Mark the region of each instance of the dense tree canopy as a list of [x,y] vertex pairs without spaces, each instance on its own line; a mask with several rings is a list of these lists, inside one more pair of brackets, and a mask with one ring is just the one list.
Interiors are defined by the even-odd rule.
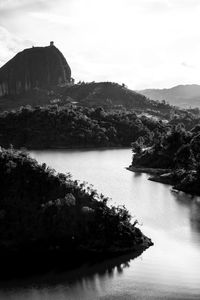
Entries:
[[96,146],[100,147],[111,146],[129,146],[142,135],[146,143],[151,143],[156,136],[164,131],[165,127],[163,123],[148,118],[144,116],[139,117],[134,113],[126,110],[106,112],[102,107],[92,108],[87,108],[71,106],[58,107],[57,104],[45,107],[38,107],[34,108],[28,107],[22,107],[19,111],[5,112],[0,115],[0,145],[7,147],[11,144],[15,147],[39,148],[74,147],[92,147]]
[[[0,195],[0,251],[37,250],[61,249],[67,251],[85,249],[89,251],[121,251],[131,249],[136,249],[138,245],[143,245],[144,237],[139,229],[135,227],[137,222],[131,223],[131,216],[125,207],[116,207],[107,205],[107,199],[102,195],[98,195],[96,191],[91,187],[83,183],[79,183],[72,180],[69,174],[57,174],[45,164],[40,165],[25,153],[16,151],[12,148],[8,150],[1,149],[0,154],[0,180],[1,184]],[[148,238],[145,246],[150,245]]]
[[171,177],[172,181],[176,188],[187,192],[200,195],[200,178],[199,174],[200,158],[200,126],[196,125],[191,131],[187,131],[182,123],[177,125],[169,126],[167,127],[167,131],[160,135],[151,147],[142,150],[138,151],[137,145],[133,144],[133,152],[137,153],[133,157],[132,165],[138,167],[142,167],[164,169],[170,169],[174,171]]

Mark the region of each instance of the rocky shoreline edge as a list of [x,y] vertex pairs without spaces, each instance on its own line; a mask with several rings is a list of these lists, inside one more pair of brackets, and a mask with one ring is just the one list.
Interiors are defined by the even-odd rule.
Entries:
[[178,193],[179,191],[181,192],[185,192],[181,187],[177,187],[177,181],[175,180],[171,169],[157,169],[153,168],[137,167],[130,166],[126,168],[126,169],[133,172],[150,174],[150,176],[148,179],[148,180],[156,182],[165,184],[173,186],[172,187],[172,191]]
[[141,167],[137,166],[137,167],[131,165],[125,169],[127,169],[127,170],[138,173],[145,173],[150,175],[151,176],[147,179],[151,181],[152,181],[169,185],[173,186],[172,187],[171,191],[177,193],[181,192],[189,194],[193,196],[200,196],[200,191],[199,186],[196,185],[196,182],[192,182],[191,179],[192,178],[196,176],[196,171],[192,170],[188,171],[180,169],[173,171],[175,170],[169,169],[163,169],[151,168]]
[[150,174],[153,175],[162,175],[162,174],[171,172],[173,170],[167,169],[151,168],[143,167],[139,167],[131,166],[130,164],[130,166],[126,168],[128,170],[133,172],[144,173]]

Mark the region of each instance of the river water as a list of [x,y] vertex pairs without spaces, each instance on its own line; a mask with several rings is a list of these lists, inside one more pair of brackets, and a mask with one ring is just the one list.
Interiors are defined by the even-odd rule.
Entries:
[[0,299],[19,300],[50,300],[79,299],[83,300],[98,299],[179,299],[200,299],[200,199],[183,193],[177,194],[171,191],[171,186],[149,181],[147,174],[132,173],[124,168],[131,163],[131,149],[113,149],[111,150],[66,150],[34,151],[30,154],[40,162],[45,162],[59,172],[72,172],[73,178],[91,183],[98,191],[111,198],[109,204],[125,205],[138,220],[142,231],[153,240],[154,246],[149,248],[134,260],[127,256],[89,266],[84,266],[77,270],[66,272],[60,274],[56,273],[47,274],[40,277],[29,278],[5,283],[0,289]]

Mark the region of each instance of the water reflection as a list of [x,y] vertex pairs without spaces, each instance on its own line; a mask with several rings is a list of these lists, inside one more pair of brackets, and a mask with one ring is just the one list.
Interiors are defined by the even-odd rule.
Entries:
[[141,177],[143,173],[139,172],[133,172],[133,176],[134,178]]
[[191,221],[198,223],[200,223],[200,203],[196,202],[198,201],[193,201],[191,205],[191,218],[190,216]]
[[197,232],[199,235],[199,242],[200,240],[200,202],[196,199],[193,201],[192,202],[190,212],[190,221],[193,231]]
[[195,199],[199,197],[195,197],[189,194],[187,194],[183,192],[180,191],[179,193],[179,191],[175,192],[172,190],[171,192],[174,199],[178,202],[179,202],[180,205],[186,205],[186,206],[190,205],[190,204],[193,199],[195,200]]
[[[61,292],[62,297],[66,297],[70,294],[69,287],[73,289],[73,299],[76,299],[76,293],[82,291],[84,297],[90,297],[89,291],[93,290],[95,292],[99,291],[100,285],[109,280],[112,280],[113,277],[120,276],[123,274],[124,270],[130,267],[130,262],[137,258],[142,252],[138,252],[136,253],[128,254],[118,257],[101,261],[97,263],[90,264],[84,265],[77,269],[71,270],[67,272],[53,272],[40,276],[18,279],[13,280],[4,282],[0,282],[0,299],[43,299],[41,295],[48,295],[48,298],[44,299],[49,299],[56,294],[56,299],[59,299],[59,295]],[[33,294],[35,295],[33,298]]]
[[183,207],[188,211],[188,218],[189,224],[191,228],[190,232],[191,240],[196,243],[194,244],[199,244],[200,246],[200,197],[190,195],[183,192],[180,192],[176,193],[172,192],[173,197],[180,207],[182,206]]

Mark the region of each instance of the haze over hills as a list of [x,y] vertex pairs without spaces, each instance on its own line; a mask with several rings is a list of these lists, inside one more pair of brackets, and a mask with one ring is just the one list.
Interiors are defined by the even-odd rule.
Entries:
[[193,107],[200,107],[200,85],[195,84],[192,84],[188,85],[180,85],[167,89],[148,89],[137,91],[140,93],[151,99],[156,100],[160,100],[160,101],[164,100],[168,102],[172,105],[176,105],[180,107],[186,108]]

